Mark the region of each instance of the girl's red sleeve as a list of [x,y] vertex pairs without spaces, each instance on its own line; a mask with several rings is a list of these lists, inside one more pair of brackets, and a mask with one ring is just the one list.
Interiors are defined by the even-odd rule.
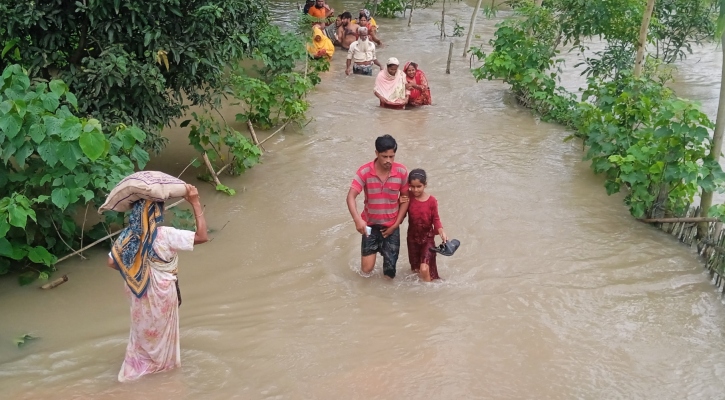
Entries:
[[438,203],[436,198],[432,196],[431,197],[431,212],[433,219],[433,224],[436,234],[438,230],[443,228],[439,215],[438,208]]

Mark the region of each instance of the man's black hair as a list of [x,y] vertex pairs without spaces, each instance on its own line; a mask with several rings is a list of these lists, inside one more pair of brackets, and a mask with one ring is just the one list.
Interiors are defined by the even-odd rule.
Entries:
[[375,147],[377,152],[380,153],[390,150],[397,152],[397,143],[394,138],[390,135],[386,134],[377,138],[375,142]]
[[346,11],[340,15],[341,19],[352,19],[352,14],[350,12]]

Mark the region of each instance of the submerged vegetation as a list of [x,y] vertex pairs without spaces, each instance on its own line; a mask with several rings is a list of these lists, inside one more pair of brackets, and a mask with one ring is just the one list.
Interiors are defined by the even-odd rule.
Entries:
[[[509,85],[519,102],[533,109],[545,119],[563,124],[574,130],[572,137],[580,138],[587,148],[585,160],[590,160],[592,169],[606,178],[604,185],[608,194],[624,191],[624,200],[632,215],[638,218],[681,215],[700,193],[722,190],[725,175],[715,157],[710,157],[713,124],[696,103],[678,97],[666,84],[671,75],[664,65],[686,56],[694,45],[714,36],[718,8],[716,2],[704,0],[662,0],[656,2],[648,40],[657,51],[646,58],[642,74],[638,74],[635,62],[645,9],[645,2],[629,0],[615,0],[603,2],[572,0],[547,0],[541,6],[525,0],[510,1],[517,15],[499,24],[491,43],[493,50],[486,55],[480,48],[472,48],[471,53],[484,63],[471,71],[477,79],[500,79]],[[587,87],[578,96],[559,85],[562,60],[557,57],[565,46],[580,53],[588,81]],[[606,41],[606,49],[587,57],[581,39],[599,37]]]
[[[327,69],[327,62],[307,59],[306,38],[270,25],[267,3],[238,0],[166,0],[110,2],[64,2],[57,0],[38,1],[0,4],[0,41],[2,45],[0,93],[0,275],[17,272],[22,285],[51,275],[57,258],[73,252],[84,244],[107,236],[112,228],[123,223],[123,214],[106,212],[103,220],[93,225],[87,219],[118,181],[135,170],[144,168],[151,154],[163,152],[166,141],[160,131],[185,115],[191,105],[201,106],[204,112],[194,113],[180,125],[189,129],[189,142],[210,164],[210,171],[201,178],[217,177],[222,171],[235,176],[258,163],[263,150],[253,130],[304,122],[309,105],[305,96],[320,80],[318,73]],[[230,99],[240,111],[236,118],[250,129],[252,140],[220,117],[219,109],[224,99]],[[215,188],[232,195],[235,191],[219,182]],[[248,71],[240,67],[241,62],[256,65]]]

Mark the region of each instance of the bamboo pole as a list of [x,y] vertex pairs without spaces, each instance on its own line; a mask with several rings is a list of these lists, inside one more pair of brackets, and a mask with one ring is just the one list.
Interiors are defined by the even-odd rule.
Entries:
[[717,218],[709,217],[673,217],[671,218],[649,218],[637,219],[641,222],[648,223],[685,223],[708,222],[717,222],[721,221]]
[[445,31],[445,0],[443,0],[442,5],[442,15],[440,27],[441,32],[440,37],[442,39],[446,36]]
[[274,136],[279,132],[283,130],[289,123],[291,121],[288,121],[284,124],[278,129],[266,138],[259,143],[260,146]]
[[648,28],[655,4],[655,0],[648,0],[642,22],[639,37],[637,44],[637,50],[633,76],[636,77],[640,77],[644,61],[644,56],[647,40]]
[[212,177],[212,178],[217,186],[221,185],[221,183],[209,159],[206,152],[204,152],[202,157],[203,157],[204,162]]
[[262,146],[261,145],[251,122],[252,121],[247,120],[247,125],[253,140],[254,144],[258,146],[262,151],[265,151],[264,147]]
[[[716,121],[713,133],[713,137],[708,159],[718,162],[722,155],[723,139],[723,135],[725,131],[725,84],[723,84],[723,78],[725,78],[725,49],[721,45],[725,45],[725,30],[720,37],[722,54],[723,60],[721,72],[721,82]],[[703,191],[701,198],[700,206],[702,211],[702,215],[707,215],[712,204],[713,196],[713,192]],[[699,231],[705,232],[706,227],[698,226],[698,236],[701,236]]]
[[478,0],[473,12],[469,26],[468,34],[466,39],[462,56],[465,57],[467,54],[470,46],[471,40],[475,26],[476,20],[483,0]]
[[[408,27],[412,26],[411,25],[413,12],[416,4],[416,0],[413,0],[412,3],[409,17],[408,22]],[[480,3],[481,0],[479,0]]]
[[41,289],[52,289],[68,281],[68,279],[67,275],[63,275],[62,277],[57,279],[53,281],[40,286]]
[[454,43],[452,42],[450,42],[449,50],[448,55],[446,70],[446,74],[450,74],[450,68],[453,50]]
[[226,169],[232,165],[232,163],[230,162],[222,167],[216,172],[217,176],[222,175],[220,174],[226,170]]

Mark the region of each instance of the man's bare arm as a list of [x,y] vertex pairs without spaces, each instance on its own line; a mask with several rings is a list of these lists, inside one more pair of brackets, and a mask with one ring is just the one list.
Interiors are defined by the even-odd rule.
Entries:
[[357,206],[356,199],[359,194],[360,193],[353,188],[350,188],[347,197],[347,203],[348,209],[352,217],[356,227],[356,230],[361,234],[366,235],[365,228],[367,226],[364,220],[360,216],[357,210]]

